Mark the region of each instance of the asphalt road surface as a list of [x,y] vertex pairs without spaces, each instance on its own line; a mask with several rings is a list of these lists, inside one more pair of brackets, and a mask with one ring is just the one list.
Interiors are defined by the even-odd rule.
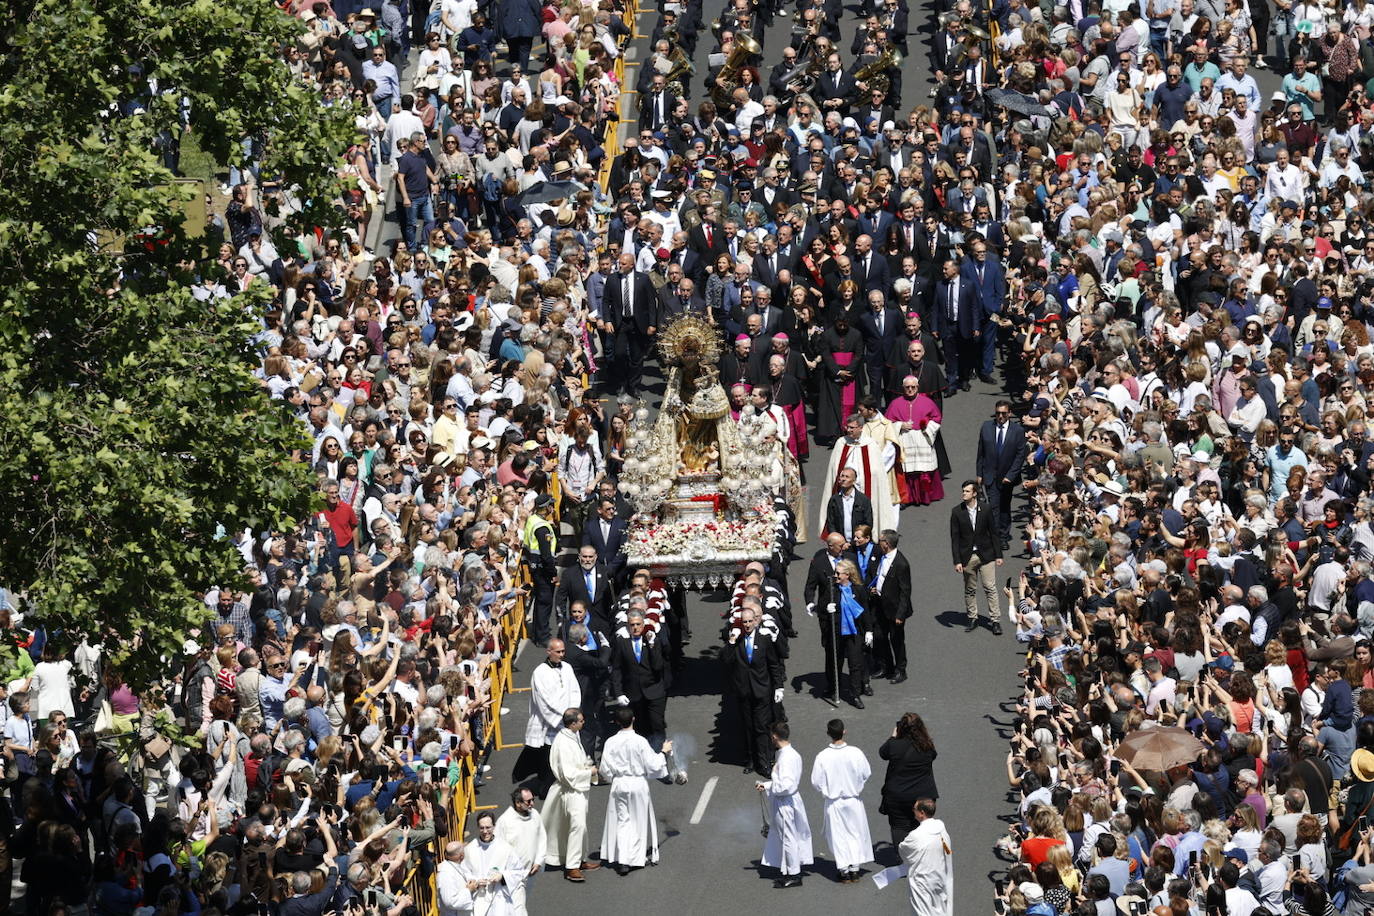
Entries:
[[[948,546],[948,518],[961,478],[971,474],[979,424],[990,415],[995,393],[990,385],[947,399],[944,431],[954,469],[941,504],[904,509],[900,520],[901,548],[912,564],[914,616],[908,622],[909,681],[897,686],[877,680],[862,712],[842,702],[837,711],[813,694],[823,679],[823,661],[815,619],[807,618],[800,599],[808,561],[820,542],[800,545],[788,579],[800,638],[791,641],[786,707],[794,744],[807,763],[826,745],[825,723],[836,715],[847,723],[850,742],[865,751],[875,772],[864,794],[879,864],[897,864],[885,818],[877,813],[884,764],[875,753],[903,712],[917,711],[925,718],[939,753],[934,771],[940,791],[939,808],[953,839],[959,912],[981,912],[971,904],[990,893],[989,875],[1000,866],[991,851],[1009,807],[1003,763],[1009,714],[998,705],[1013,691],[1020,660],[1010,626],[999,639],[986,628],[965,634],[961,578],[953,572]],[[721,696],[722,679],[717,654],[723,593],[689,597],[693,635],[685,671],[675,682],[667,711],[668,732],[678,746],[694,743],[687,786],[651,784],[662,847],[662,863],[621,878],[608,868],[590,872],[584,885],[566,883],[556,870],[538,876],[530,896],[531,911],[597,914],[651,902],[671,912],[687,912],[672,901],[750,907],[786,904],[789,914],[831,913],[848,904],[876,913],[908,913],[904,884],[879,892],[868,879],[856,885],[838,884],[821,835],[821,800],[806,782],[803,793],[816,840],[817,865],[800,890],[774,890],[771,870],[759,871],[761,810],[752,775],[743,774],[744,749],[733,708]],[[515,750],[496,753],[480,803],[505,805]],[[829,450],[815,448],[807,465],[811,516],[815,511]],[[590,849],[598,849],[608,789],[592,788],[589,821]],[[522,736],[528,693],[509,695],[506,735]],[[528,671],[543,658],[542,650],[527,644],[518,662],[517,684],[528,684]],[[1002,568],[1008,576],[1017,567],[1014,559]]]

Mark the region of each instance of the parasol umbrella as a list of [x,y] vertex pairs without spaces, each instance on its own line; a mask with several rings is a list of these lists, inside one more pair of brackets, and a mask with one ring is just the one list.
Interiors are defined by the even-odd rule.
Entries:
[[581,184],[571,181],[542,181],[535,183],[519,195],[518,202],[526,206],[539,203],[546,203],[556,200],[572,198],[582,188]]
[[1162,772],[1174,767],[1193,763],[1206,747],[1186,729],[1174,727],[1153,727],[1138,730],[1126,736],[1112,755],[1130,764],[1136,769]]
[[1053,113],[1034,98],[1012,90],[996,88],[987,91],[986,96],[993,104],[1007,109],[1013,112],[1027,116],[1055,117]]

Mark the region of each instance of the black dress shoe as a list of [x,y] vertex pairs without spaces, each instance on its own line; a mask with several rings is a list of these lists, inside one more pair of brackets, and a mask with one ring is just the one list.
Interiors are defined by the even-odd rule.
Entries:
[[949,386],[942,391],[942,396],[947,398],[954,397],[958,390],[956,386]]
[[632,869],[627,865],[617,863],[615,867],[615,870],[618,875],[622,877],[627,876]]
[[874,692],[871,684],[866,684],[863,689],[863,696],[874,696]]
[[753,774],[755,771],[751,765],[745,765],[742,769],[743,774],[748,775]]
[[1003,632],[1000,622],[993,622],[991,625],[991,632],[997,636],[1001,636]]
[[801,887],[803,882],[801,875],[795,875],[791,876],[785,876],[777,886],[784,889],[789,888]]
[[965,632],[972,632],[978,627],[978,623],[976,618],[968,621],[965,628]]
[[790,639],[798,638],[798,632],[794,629],[789,629],[785,631],[785,635]]
[[864,709],[865,705],[861,697],[856,696],[849,700],[851,705],[857,709]]
[[960,390],[966,392],[971,390],[971,383],[967,381],[963,381],[960,385]]
[[978,377],[980,381],[986,384],[996,384],[995,380],[993,376],[983,373],[979,373]]
[[907,680],[907,675],[904,669],[899,668],[893,675],[890,682],[893,684],[901,684]]

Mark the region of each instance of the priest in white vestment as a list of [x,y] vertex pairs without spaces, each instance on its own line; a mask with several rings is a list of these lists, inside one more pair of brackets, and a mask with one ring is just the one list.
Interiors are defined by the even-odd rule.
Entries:
[[920,799],[915,804],[915,818],[918,826],[900,843],[899,852],[902,860],[908,867],[908,880],[911,906],[915,916],[954,916],[953,893],[952,846],[944,823],[935,817],[936,803],[931,799]]
[[512,848],[495,836],[496,817],[489,812],[481,812],[477,818],[477,837],[465,846],[462,868],[469,881],[477,884],[472,890],[474,916],[512,916],[513,911],[510,888],[522,885],[527,872],[527,863],[521,862]]
[[601,778],[610,784],[601,848],[601,860],[615,864],[616,872],[623,876],[632,868],[658,862],[659,857],[656,822],[648,781],[665,777],[668,772],[665,754],[671,751],[672,741],[664,742],[663,753],[655,753],[646,739],[633,730],[633,712],[627,707],[619,707],[614,714],[621,730],[605,742],[599,767]]
[[787,722],[777,722],[772,726],[771,735],[777,753],[770,779],[756,783],[758,790],[766,794],[769,806],[770,827],[763,851],[762,864],[781,871],[774,887],[786,888],[800,886],[802,882],[801,869],[813,863],[812,834],[800,790],[804,767],[801,756],[790,744],[790,730]]
[[860,878],[860,867],[873,859],[873,844],[861,793],[871,774],[871,767],[863,752],[845,741],[845,728],[842,720],[834,719],[827,724],[827,731],[832,743],[818,754],[813,764],[811,776],[812,785],[824,798],[823,820],[826,838],[842,882],[852,883]]
[[849,467],[856,472],[856,487],[868,497],[873,507],[875,531],[897,529],[899,507],[895,501],[897,497],[890,484],[898,452],[892,442],[874,442],[863,434],[864,419],[857,411],[846,420],[845,433],[835,444],[830,454],[822,497],[819,501],[822,507],[817,530],[823,540],[827,533],[825,512],[831,495],[837,490],[840,471]]
[[444,847],[444,859],[436,869],[436,884],[438,911],[439,916],[470,916],[473,912],[473,896],[467,885],[468,877],[465,873],[463,867],[465,848],[461,841],[451,841]]

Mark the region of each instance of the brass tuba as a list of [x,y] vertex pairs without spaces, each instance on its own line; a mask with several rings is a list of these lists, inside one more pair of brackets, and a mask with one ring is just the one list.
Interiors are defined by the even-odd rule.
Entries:
[[891,69],[900,67],[903,58],[895,46],[889,46],[883,53],[872,60],[856,69],[853,75],[855,82],[863,82],[867,84],[869,92],[876,89],[885,93],[889,90],[891,81],[887,73]]
[[733,105],[732,92],[740,85],[739,75],[749,57],[762,53],[762,48],[754,38],[746,33],[736,33],[733,49],[718,73],[710,94],[718,108],[724,111]]

